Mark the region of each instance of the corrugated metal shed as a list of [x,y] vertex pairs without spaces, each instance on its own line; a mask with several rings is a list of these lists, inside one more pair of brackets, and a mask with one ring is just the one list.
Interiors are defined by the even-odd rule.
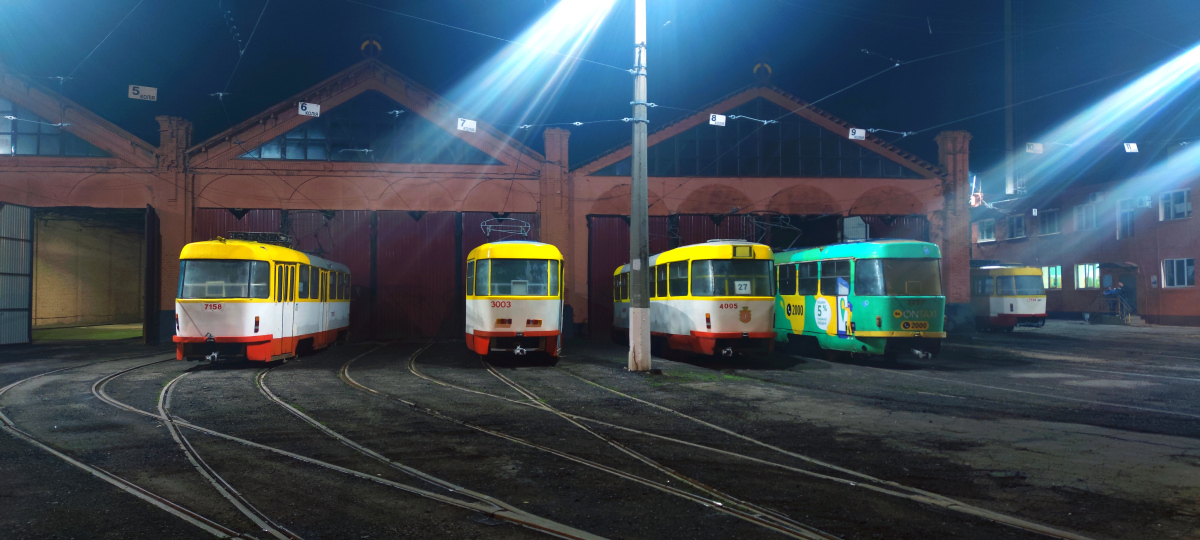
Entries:
[[678,227],[679,245],[687,245],[704,242],[715,239],[738,239],[754,241],[758,235],[754,223],[754,216],[746,215],[677,215]]
[[371,211],[363,210],[324,212],[316,211],[292,211],[285,213],[288,226],[287,234],[291,235],[295,249],[320,256],[346,265],[350,269],[352,290],[350,331],[357,336],[370,336],[372,310],[370,290],[372,266],[371,261]]
[[928,241],[929,235],[929,228],[928,219],[924,216],[860,216],[868,226],[868,234],[871,239],[881,238],[902,239],[909,239],[923,241]]
[[32,213],[29,207],[0,203],[0,345],[9,344],[28,343],[30,339],[32,282],[32,252],[33,242]]

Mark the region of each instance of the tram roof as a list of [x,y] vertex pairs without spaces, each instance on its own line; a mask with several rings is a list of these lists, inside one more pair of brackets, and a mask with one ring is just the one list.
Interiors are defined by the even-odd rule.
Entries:
[[342,264],[286,247],[249,241],[225,239],[196,242],[185,245],[180,254],[180,260],[212,259],[223,260],[251,260],[306,264],[325,269],[349,273],[349,268]]
[[[724,259],[771,260],[773,255],[769,246],[752,242],[739,240],[714,240],[712,241],[682,246],[649,257],[649,263],[652,267],[657,264],[689,260],[720,260]],[[750,256],[734,256],[734,246],[750,246]],[[629,271],[629,265],[625,264],[615,270],[614,275]]]
[[531,241],[502,241],[482,244],[469,252],[467,259],[490,259],[494,258],[509,259],[538,259],[563,260],[563,256],[557,247],[551,244]]
[[775,263],[801,262],[840,258],[858,258],[862,259],[881,258],[941,258],[940,248],[936,244],[914,240],[886,239],[834,244],[782,252],[775,255]]

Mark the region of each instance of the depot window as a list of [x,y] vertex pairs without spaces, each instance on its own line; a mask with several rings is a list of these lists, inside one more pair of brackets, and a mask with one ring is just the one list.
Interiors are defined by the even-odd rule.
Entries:
[[1168,259],[1163,261],[1163,287],[1187,287],[1195,285],[1194,264],[1194,259],[1189,258],[1187,259]]
[[261,261],[215,260],[181,260],[178,299],[222,299],[245,298],[268,299],[270,294],[270,263]]
[[698,260],[691,263],[691,292],[693,296],[774,296],[771,277],[771,262],[763,260]]
[[1160,197],[1160,213],[1159,220],[1164,221],[1188,218],[1191,213],[1190,194],[1190,190],[1181,190],[1170,192],[1162,193]]
[[1042,268],[1042,273],[1043,287],[1046,289],[1061,289],[1061,266],[1046,266]]
[[940,259],[905,259],[893,258],[890,259],[855,260],[855,294],[862,296],[940,296]]
[[97,157],[108,157],[110,154],[53,124],[57,123],[38,116],[6,99],[0,98],[0,155],[35,155]]
[[1100,275],[1098,263],[1075,265],[1075,289],[1100,289]]
[[995,222],[991,219],[977,221],[977,241],[982,242],[995,241]]
[[1059,210],[1044,210],[1038,215],[1039,231],[1040,235],[1056,234],[1061,232],[1061,228],[1059,220]]
[[1007,216],[1007,239],[1013,239],[1023,238],[1026,236],[1024,215]]

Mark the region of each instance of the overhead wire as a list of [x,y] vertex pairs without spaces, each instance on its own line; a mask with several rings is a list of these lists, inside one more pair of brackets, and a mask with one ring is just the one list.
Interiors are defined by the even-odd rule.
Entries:
[[229,86],[233,79],[238,69],[246,51],[250,45],[257,29],[271,0],[266,0],[258,18],[250,34],[247,39],[245,46],[239,49],[239,55],[234,67],[226,83],[224,88],[220,93],[219,99],[222,99],[223,106],[223,95],[227,93]]
[[60,83],[65,79],[71,79],[77,71],[100,47],[140,6],[145,0],[139,0],[137,4],[120,20],[117,24],[84,58],[66,77],[60,79]]

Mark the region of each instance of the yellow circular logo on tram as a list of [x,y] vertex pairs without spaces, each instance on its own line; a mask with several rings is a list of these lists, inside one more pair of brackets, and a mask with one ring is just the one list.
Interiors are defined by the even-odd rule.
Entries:
[[904,315],[902,311],[897,309],[893,311],[893,317],[896,318],[900,318]]

